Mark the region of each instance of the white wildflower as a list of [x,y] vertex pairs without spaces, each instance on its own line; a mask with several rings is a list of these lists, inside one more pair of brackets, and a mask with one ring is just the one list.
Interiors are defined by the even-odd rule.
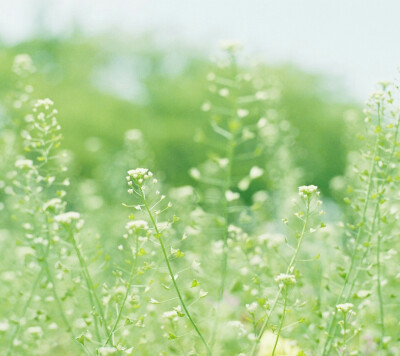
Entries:
[[49,323],[48,329],[53,330],[57,329],[58,327],[58,325],[54,322],[50,324]]
[[249,175],[251,179],[255,179],[261,177],[263,175],[264,171],[263,169],[257,166],[253,166],[250,171]]
[[48,201],[49,202],[44,203],[43,208],[43,210],[53,209],[58,207],[62,204],[62,200],[58,198],[55,198]]
[[343,313],[347,313],[352,310],[352,308],[355,306],[351,303],[342,303],[344,304],[340,304],[336,305],[337,310],[343,312]]
[[215,73],[211,72],[207,74],[206,78],[208,81],[212,81],[215,80],[216,76]]
[[196,168],[191,168],[189,172],[190,175],[193,179],[198,180],[201,178],[201,174],[199,170]]
[[238,109],[237,111],[237,115],[239,118],[243,118],[249,115],[249,111],[246,109]]
[[148,223],[146,221],[142,220],[133,220],[135,221],[130,221],[126,224],[126,228],[127,230],[134,229],[145,229],[145,230],[149,229]]
[[239,321],[231,321],[229,322],[228,323],[228,327],[234,328],[237,329],[238,333],[238,336],[242,336],[247,334],[247,332],[245,328],[243,323]]
[[259,119],[257,123],[257,127],[259,128],[263,128],[264,127],[268,124],[268,120],[265,118],[263,117]]
[[174,310],[171,311],[168,311],[163,313],[162,316],[163,318],[172,319],[178,316],[177,312]]
[[210,102],[204,102],[201,107],[201,110],[205,112],[206,112],[210,111],[211,107],[211,106]]
[[140,130],[134,129],[132,129],[125,132],[125,140],[128,141],[137,141],[141,139],[142,139],[142,133]]
[[258,306],[258,303],[257,302],[253,302],[250,304],[246,304],[246,309],[247,309],[249,313],[254,313],[256,310]]
[[34,336],[41,337],[43,333],[42,328],[39,326],[32,326],[34,327],[29,327],[26,329],[26,333],[27,333]]
[[0,321],[0,332],[4,332],[8,330],[10,327],[9,323],[6,319],[5,321]]
[[318,195],[320,193],[316,190],[318,190],[318,187],[314,185],[310,185],[308,186],[301,186],[298,188],[299,194],[299,196],[305,198],[309,196],[310,196],[315,193]]
[[13,72],[19,75],[27,74],[32,73],[36,70],[35,69],[33,62],[31,58],[28,54],[18,54],[14,59],[13,65],[12,68]]
[[229,190],[225,192],[225,197],[228,202],[230,202],[236,200],[240,198],[240,194],[236,192],[233,192]]
[[57,222],[66,225],[71,225],[72,223],[76,223],[76,227],[79,229],[81,228],[83,224],[83,220],[80,218],[80,214],[77,212],[70,211],[72,212],[68,212],[57,215],[54,219],[56,223]]
[[223,88],[219,90],[219,95],[223,97],[227,97],[229,94],[229,90],[227,88]]
[[264,100],[268,99],[268,93],[265,91],[260,91],[256,92],[255,96],[257,100]]
[[105,346],[98,348],[98,350],[97,350],[100,356],[106,356],[116,354],[118,350],[114,347],[109,346]]
[[290,274],[281,273],[275,278],[275,282],[276,282],[283,285],[291,285],[296,284],[296,279],[294,275]]
[[50,107],[54,105],[54,103],[51,99],[47,98],[43,99],[38,99],[34,106],[36,110],[39,108],[44,107],[45,110],[49,110]]
[[131,179],[135,180],[137,184],[141,185],[144,181],[153,177],[153,174],[149,169],[145,168],[137,168],[128,171],[128,175],[127,178],[128,182],[132,180]]
[[21,169],[26,169],[33,168],[33,162],[32,160],[24,159],[20,159],[15,162],[15,167]]

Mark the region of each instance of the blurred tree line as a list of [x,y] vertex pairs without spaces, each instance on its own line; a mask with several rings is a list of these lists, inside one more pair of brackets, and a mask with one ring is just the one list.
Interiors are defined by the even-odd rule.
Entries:
[[[123,138],[126,130],[136,128],[142,131],[155,156],[155,170],[163,172],[166,182],[173,186],[191,183],[188,170],[202,161],[207,153],[201,144],[194,141],[195,134],[207,122],[207,114],[199,110],[207,95],[206,75],[214,67],[204,54],[182,47],[162,48],[147,38],[140,40],[98,38],[84,39],[77,36],[67,39],[36,39],[13,46],[0,45],[0,94],[2,98],[13,89],[15,79],[10,69],[15,54],[28,53],[33,59],[38,70],[35,80],[35,97],[49,97],[55,102],[64,134],[64,147],[73,152],[75,156],[73,174],[82,178],[99,178],[99,165],[123,147]],[[295,162],[303,171],[303,184],[312,183],[318,185],[329,196],[329,181],[334,177],[341,174],[345,168],[347,152],[352,148],[346,137],[348,129],[344,118],[346,112],[357,107],[342,100],[335,100],[335,94],[325,89],[324,78],[304,72],[288,65],[277,67],[262,64],[258,69],[260,78],[273,75],[279,81],[281,90],[280,107],[285,117],[295,130],[294,143]]]

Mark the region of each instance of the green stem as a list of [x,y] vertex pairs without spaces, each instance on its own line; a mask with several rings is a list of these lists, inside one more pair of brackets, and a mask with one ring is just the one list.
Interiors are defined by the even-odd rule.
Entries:
[[56,302],[62,320],[66,328],[68,333],[70,334],[73,341],[88,354],[91,355],[91,354],[84,345],[79,342],[75,337],[72,331],[72,328],[66,316],[63,308],[62,303],[58,295],[54,279],[52,275],[46,258],[43,261],[44,269],[47,275],[47,277],[52,287],[52,292]]
[[193,319],[182,297],[180,290],[178,286],[170,263],[168,257],[163,241],[162,237],[159,230],[152,213],[151,212],[141,186],[140,189],[140,195],[148,215],[151,221],[154,228],[161,247],[162,253],[168,269],[170,277],[173,283],[176,292],[187,317],[206,348],[208,356],[213,354],[202,334]]
[[181,355],[184,356],[185,356],[185,351],[183,347],[181,342],[181,338],[178,336],[178,332],[175,324],[171,318],[170,320],[170,325],[175,335],[177,336],[178,340],[177,339],[178,347],[179,347],[181,351]]
[[[310,205],[311,199],[308,195],[307,200],[306,215],[304,221],[302,229],[296,249],[288,266],[286,272],[287,274],[293,272],[291,271],[295,264],[296,260],[302,244],[306,231],[309,219],[310,211]],[[265,331],[266,327],[267,327],[272,314],[276,307],[282,292],[282,288],[280,288],[275,298],[271,308],[262,326],[250,353],[250,356],[254,356],[258,346]]]
[[[383,177],[388,177],[392,169],[391,166],[395,151],[396,151],[397,141],[400,125],[400,113],[397,117],[395,129],[395,134],[393,140],[392,147],[389,156],[388,161]],[[372,227],[369,235],[368,242],[368,246],[370,247],[371,243],[372,237],[375,231],[375,227],[377,223],[379,213],[380,203],[380,199],[377,199],[373,216],[372,223]],[[355,286],[355,283],[357,279],[359,270],[356,270],[355,275],[351,284],[348,295],[352,295],[353,290]],[[377,196],[384,185],[382,181],[378,181],[376,189]],[[364,252],[361,261],[364,261],[367,256],[370,249],[371,248],[366,248]]]
[[[216,337],[218,328],[219,321],[220,305],[224,294],[227,274],[228,264],[228,220],[229,216],[228,211],[228,202],[225,197],[223,207],[225,224],[224,222],[223,241],[223,252],[221,264],[221,277],[217,300],[215,316],[215,320],[210,341],[210,345],[211,349],[212,349],[216,341]],[[224,189],[224,194],[230,188],[231,184],[231,179],[232,163],[234,152],[235,143],[230,139],[228,149],[228,159],[229,161],[227,169],[226,182]]]
[[286,313],[288,296],[288,288],[286,285],[285,289],[284,298],[284,302],[283,313],[281,318],[279,327],[278,331],[271,356],[274,356],[279,339],[284,323]]
[[344,313],[343,322],[343,350],[342,355],[345,356],[346,352],[346,347],[347,349],[346,343],[347,345],[347,340],[346,336],[347,332],[346,313]]
[[[355,260],[355,256],[362,232],[363,225],[366,220],[366,213],[370,198],[373,174],[376,166],[375,159],[379,146],[380,140],[379,136],[376,138],[374,150],[371,160],[371,165],[368,185],[360,226],[357,234],[355,246],[352,255],[350,268],[348,272],[340,295],[336,304],[340,303],[344,295],[347,285],[348,284]],[[328,330],[328,336],[323,347],[322,356],[328,355],[331,348],[331,342],[336,332],[332,332],[337,314],[337,310],[335,310],[330,322]],[[385,178],[389,173],[391,168],[390,167],[396,148],[400,125],[400,113],[396,120],[395,132],[393,140],[392,148],[390,152],[386,170],[385,171]],[[346,295],[347,299],[351,294],[353,289],[358,275],[358,271],[356,271],[348,292]],[[372,224],[375,225],[379,209],[379,199],[376,205]],[[378,124],[380,125],[381,121],[380,106],[378,103]],[[367,256],[368,249],[364,252],[363,259]],[[372,233],[374,232],[374,227]]]
[[[24,305],[20,318],[24,317],[31,302],[37,287],[40,281],[43,276],[43,269],[41,268],[32,286],[29,296]],[[7,353],[8,354],[5,355],[10,356],[14,346],[14,341],[17,336],[20,329],[20,323],[18,323],[15,327],[15,328],[11,337]]]
[[[221,279],[217,299],[214,324],[211,335],[210,344],[212,350],[216,341],[220,315],[220,307],[223,297],[225,289],[228,265],[228,234],[229,216],[228,207],[229,203],[225,197],[223,203],[223,210],[225,225],[224,223],[223,240],[223,252],[221,264]],[[232,182],[232,169],[236,143],[235,140],[235,134],[231,131],[231,136],[228,142],[227,153],[228,165],[226,171],[226,175],[223,195],[230,189]],[[235,82],[237,74],[237,68],[236,59],[233,53],[230,55],[232,76]],[[233,115],[233,119],[237,119],[237,93],[235,91],[232,97]]]
[[381,335],[379,343],[378,354],[381,355],[383,347],[383,342],[385,334],[384,310],[383,298],[382,293],[381,268],[380,254],[381,252],[381,240],[382,236],[380,232],[381,231],[378,231],[377,242],[376,261],[377,259],[377,292],[379,304],[379,308],[381,327]]
[[104,341],[104,345],[108,343],[116,329],[120,320],[127,299],[133,282],[134,274],[134,273],[136,269],[138,256],[138,238],[136,238],[136,247],[135,258],[133,263],[131,269],[128,281],[127,289],[122,302],[116,319],[111,329],[105,342]]
[[[107,327],[104,320],[104,315],[102,311],[101,307],[94,290],[92,281],[89,273],[83,256],[79,248],[76,239],[71,229],[69,232],[69,238],[72,242],[75,250],[75,252],[78,258],[83,277],[84,277],[88,291],[88,295],[89,299],[92,309],[96,309],[96,302],[99,310],[99,314],[105,328],[106,334],[108,333]],[[101,341],[101,337],[99,332],[98,321],[96,316],[94,316],[94,322],[95,330],[98,341]]]
[[[373,180],[376,164],[375,158],[378,150],[379,144],[379,137],[377,137],[375,143],[374,148],[371,159],[371,165],[369,171],[369,176],[367,185],[367,189],[365,194],[364,203],[361,219],[357,233],[355,244],[351,257],[350,267],[349,268],[340,294],[336,301],[335,305],[340,304],[348,286],[350,281],[350,277],[352,274],[355,265],[357,250],[360,243],[361,238],[363,230],[363,226],[366,220],[366,212],[370,202]],[[337,315],[337,310],[336,307],[330,320],[328,331],[328,335],[323,348],[321,356],[328,356],[331,348],[331,342],[334,336],[332,333]]]

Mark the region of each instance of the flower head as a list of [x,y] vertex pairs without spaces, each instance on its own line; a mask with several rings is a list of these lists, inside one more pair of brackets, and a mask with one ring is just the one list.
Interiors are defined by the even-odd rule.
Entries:
[[83,225],[83,221],[84,222],[81,218],[79,213],[71,211],[72,212],[68,212],[60,214],[54,217],[55,222],[59,223],[65,226],[69,226],[75,223],[75,227],[79,230]]
[[172,319],[178,316],[177,311],[175,310],[171,310],[173,311],[167,311],[162,314],[162,316],[163,318]]
[[136,220],[132,221],[129,221],[126,225],[126,229],[128,230],[132,230],[143,229],[148,230],[149,228],[149,227],[147,222],[143,220]]
[[125,140],[128,141],[138,141],[142,139],[142,133],[140,130],[134,129],[132,129],[125,132]]
[[33,168],[33,161],[28,159],[20,159],[15,162],[15,167],[21,169],[28,169]]
[[287,286],[291,285],[296,284],[296,279],[294,275],[290,274],[281,273],[275,278],[275,282],[276,282],[281,285]]
[[351,303],[342,303],[344,304],[340,304],[336,305],[337,310],[343,312],[343,313],[347,313],[352,310],[352,308],[355,306]]
[[299,196],[304,198],[312,196],[314,193],[319,196],[318,187],[314,185],[310,185],[308,186],[301,186],[298,188],[299,194]]
[[35,69],[33,62],[31,58],[28,54],[18,54],[14,59],[14,60],[12,68],[13,72],[19,75],[23,75],[27,74],[32,73],[36,70]]
[[[132,186],[134,182],[136,186],[142,186],[143,182],[153,177],[153,174],[149,169],[145,168],[138,168],[127,171],[128,174],[126,178],[128,182],[128,186]],[[133,193],[133,189],[132,191],[131,187],[129,193]]]
[[35,111],[40,108],[44,108],[45,110],[49,110],[54,104],[54,103],[51,99],[47,98],[43,99],[38,99],[34,106]]
[[99,354],[99,355],[103,356],[114,355],[116,354],[118,350],[114,347],[106,346],[102,346],[104,347],[101,347],[97,350]]
[[26,329],[26,333],[37,337],[41,337],[43,335],[43,331],[41,327],[39,326],[31,326],[33,327],[29,327]]
[[[62,204],[62,200],[58,198],[54,198],[50,200],[43,204],[43,210],[48,210],[55,209],[61,206]],[[77,214],[79,215],[78,212]]]

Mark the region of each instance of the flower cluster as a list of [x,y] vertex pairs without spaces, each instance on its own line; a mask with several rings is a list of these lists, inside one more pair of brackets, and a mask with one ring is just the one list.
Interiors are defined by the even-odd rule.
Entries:
[[299,194],[300,197],[305,198],[312,196],[315,193],[318,197],[318,194],[319,196],[318,187],[314,185],[310,185],[308,186],[301,186],[298,188]]
[[54,102],[50,99],[48,98],[44,98],[46,99],[40,99],[35,103],[33,111],[35,111],[35,112],[42,108],[46,109],[44,110],[49,110],[54,104]]
[[291,274],[282,273],[275,277],[275,283],[276,281],[279,285],[286,286],[292,285],[296,284],[296,280],[295,276]]
[[[149,169],[145,168],[138,168],[127,171],[128,175],[126,177],[128,184],[131,187],[135,186],[142,187],[143,183],[153,177],[153,174]],[[131,188],[127,191],[131,194],[133,193],[133,189]],[[157,179],[153,179],[153,183],[157,183]]]
[[352,303],[344,303],[336,305],[337,310],[344,313],[348,313],[348,312],[352,311],[352,310],[354,306]]
[[[125,177],[129,188],[120,183],[120,177],[111,176],[121,192],[133,194],[128,223],[115,226],[119,213],[117,204],[113,215],[107,213],[112,209],[111,199],[90,220],[91,225],[81,242],[78,235],[84,221],[77,211],[66,211],[65,193],[60,187],[70,183],[58,174],[64,172],[56,150],[61,140],[53,101],[47,98],[37,101],[31,114],[26,116],[22,133],[25,143],[24,155],[12,155],[15,168],[8,174],[16,189],[10,193],[12,204],[21,208],[14,221],[21,221],[15,253],[4,253],[4,260],[18,263],[13,270],[0,272],[7,299],[6,314],[0,322],[0,332],[11,341],[8,355],[29,353],[35,347],[46,353],[64,331],[78,344],[74,354],[98,355],[183,353],[212,355],[223,350],[230,354],[254,356],[307,354],[322,347],[321,356],[331,355],[334,349],[342,354],[353,354],[358,345],[353,339],[365,322],[379,316],[380,335],[369,325],[378,354],[383,354],[395,344],[396,309],[394,281],[399,273],[393,258],[398,250],[399,178],[398,163],[400,159],[398,136],[400,120],[390,104],[393,86],[387,82],[371,97],[369,110],[375,141],[365,147],[366,164],[354,170],[367,189],[348,186],[347,191],[360,196],[351,203],[357,213],[337,230],[333,220],[322,239],[317,232],[326,227],[319,219],[320,205],[318,186],[313,185],[297,186],[298,178],[293,179],[287,140],[281,140],[290,127],[271,103],[279,98],[281,91],[276,82],[244,72],[233,54],[240,45],[230,42],[223,45],[227,60],[207,76],[214,99],[202,107],[209,112],[213,131],[201,139],[212,140],[214,135],[218,144],[204,164],[190,172],[199,185],[171,189],[167,194],[173,198],[174,213],[149,169],[128,167],[152,167],[153,163],[134,151],[143,149],[143,136],[139,130],[128,130],[125,136],[125,155],[113,170],[105,159],[104,167]],[[286,202],[294,193],[296,213],[283,221],[290,229],[279,224],[280,210],[288,212]],[[29,57],[16,58],[14,71],[21,74],[32,71]],[[0,227],[0,241],[15,243],[6,230]],[[329,209],[342,212],[348,207],[330,202]],[[19,290],[25,290],[27,280],[31,288],[23,296],[25,304],[17,297]],[[302,350],[288,336],[299,339],[305,331],[308,336],[301,342]],[[116,230],[116,238],[105,239],[97,231],[107,236]],[[22,276],[18,290],[12,285],[18,276]],[[311,300],[310,289],[322,293]],[[360,310],[357,321],[353,321],[354,310]],[[79,207],[79,201],[72,201],[70,206]],[[341,227],[349,227],[343,235]],[[0,189],[7,184],[0,180]],[[85,243],[91,248],[85,253]],[[265,108],[259,101],[267,101]],[[345,244],[346,254],[340,245]],[[375,302],[379,308],[370,307]]]
[[141,220],[135,220],[133,221],[129,221],[126,225],[126,229],[129,231],[142,229],[144,230],[148,230],[149,228],[147,221]]
[[15,162],[15,167],[21,169],[32,169],[34,166],[33,161],[28,159],[20,159]]
[[35,72],[35,67],[33,63],[32,58],[27,54],[20,54],[15,57],[12,68],[13,72],[17,74],[18,75],[22,76]]
[[73,226],[78,230],[82,228],[84,222],[79,213],[77,212],[69,211],[71,212],[60,213],[62,214],[57,215],[54,217],[54,221],[67,227],[72,226]]

